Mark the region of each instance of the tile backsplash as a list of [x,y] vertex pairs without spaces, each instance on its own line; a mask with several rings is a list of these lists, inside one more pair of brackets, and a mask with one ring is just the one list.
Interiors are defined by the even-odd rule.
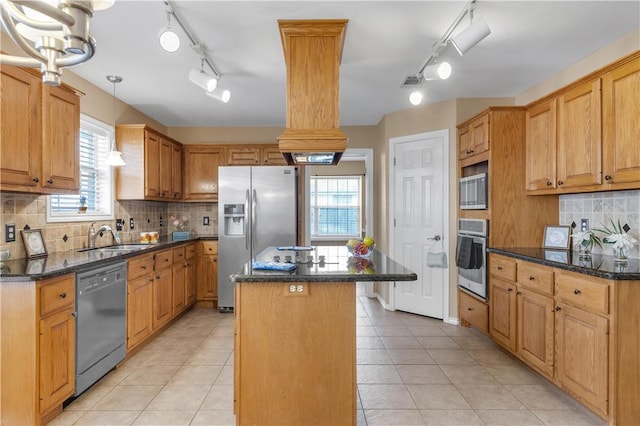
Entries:
[[[610,224],[610,220],[619,221],[622,225],[627,224],[631,228],[629,232],[633,237],[640,241],[640,190],[629,190],[625,191],[619,191],[560,195],[560,225],[569,225],[574,221],[580,227],[581,219],[589,219],[589,228],[602,228],[604,224]],[[600,253],[611,254],[611,247],[604,243],[602,248],[594,247],[594,253]],[[640,258],[638,245],[637,243],[629,254],[629,258]]]
[[[41,229],[46,248],[49,253],[83,248],[87,246],[87,235],[91,221],[47,223],[46,218],[46,195],[0,193],[1,212],[0,249],[10,251],[12,259],[26,257],[20,231],[27,225],[32,229]],[[123,230],[119,232],[123,243],[134,243],[139,241],[140,232],[157,231],[161,237],[169,235],[175,228],[169,224],[169,216],[184,216],[188,220],[186,228],[197,235],[217,235],[217,203],[174,203],[143,201],[116,201],[114,210],[116,219],[124,219],[125,223]],[[5,243],[5,225],[13,222],[16,226],[16,242]],[[111,233],[106,233],[96,239],[96,247],[114,244]],[[97,221],[96,228],[105,223],[115,229],[115,219],[108,221]],[[129,229],[129,219],[134,218],[134,230]],[[209,217],[209,226],[203,225],[203,217]]]

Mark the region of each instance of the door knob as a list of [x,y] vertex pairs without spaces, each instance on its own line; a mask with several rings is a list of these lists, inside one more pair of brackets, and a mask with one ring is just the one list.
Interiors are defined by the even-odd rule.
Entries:
[[441,240],[441,236],[439,234],[437,235],[433,236],[435,237],[428,238],[426,239],[431,240],[440,241]]

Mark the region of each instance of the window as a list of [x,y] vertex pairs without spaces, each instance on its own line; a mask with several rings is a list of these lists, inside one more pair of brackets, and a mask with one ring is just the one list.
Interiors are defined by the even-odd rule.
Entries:
[[310,215],[311,237],[317,239],[339,239],[359,238],[362,229],[361,222],[362,187],[361,176],[316,176],[310,178]]
[[[80,189],[79,194],[52,195],[47,198],[47,222],[67,222],[97,220],[110,220],[114,218],[113,211],[113,181],[112,168],[104,164],[110,148],[110,142],[113,136],[113,127],[85,115],[81,115],[80,124]],[[79,213],[80,197],[86,197],[87,213]]]

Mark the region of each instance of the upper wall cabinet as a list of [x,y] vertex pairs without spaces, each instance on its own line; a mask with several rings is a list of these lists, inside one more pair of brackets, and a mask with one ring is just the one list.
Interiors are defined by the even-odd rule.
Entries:
[[637,100],[640,95],[640,52],[631,56],[564,89],[555,95],[533,104],[526,109],[526,189],[531,194],[575,193],[597,191],[640,188],[640,151],[637,147],[640,128],[640,107]]
[[174,175],[182,173],[182,160],[181,155],[182,149],[180,144],[144,125],[117,125],[116,130],[116,141],[118,149],[122,152],[126,165],[116,168],[116,199],[121,200],[137,200],[176,201],[180,199],[181,189],[176,187],[178,180]]
[[0,90],[1,96],[0,109],[0,190],[7,191],[42,193],[76,193],[79,189],[79,152],[80,100],[78,92],[66,86],[52,87],[41,84],[39,76],[30,71],[12,66],[2,66],[0,73]]
[[461,160],[480,154],[489,150],[489,114],[487,113],[479,116],[460,126],[458,133],[458,146],[459,152],[458,159]]
[[218,166],[223,164],[224,149],[203,145],[186,145],[183,150],[184,160],[184,190],[183,197],[185,201],[217,201],[218,197]]
[[225,147],[226,165],[287,165],[286,161],[282,155],[277,144],[270,144],[266,145],[247,145]]

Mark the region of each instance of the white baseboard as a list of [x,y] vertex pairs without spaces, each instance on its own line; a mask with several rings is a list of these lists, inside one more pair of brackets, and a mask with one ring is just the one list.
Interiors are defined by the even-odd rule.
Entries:
[[392,309],[390,305],[384,301],[384,299],[378,293],[374,293],[376,298],[384,309],[390,311],[394,311],[396,310]]
[[443,322],[454,325],[459,325],[459,323],[460,323],[458,318],[449,317],[445,319],[444,318]]

